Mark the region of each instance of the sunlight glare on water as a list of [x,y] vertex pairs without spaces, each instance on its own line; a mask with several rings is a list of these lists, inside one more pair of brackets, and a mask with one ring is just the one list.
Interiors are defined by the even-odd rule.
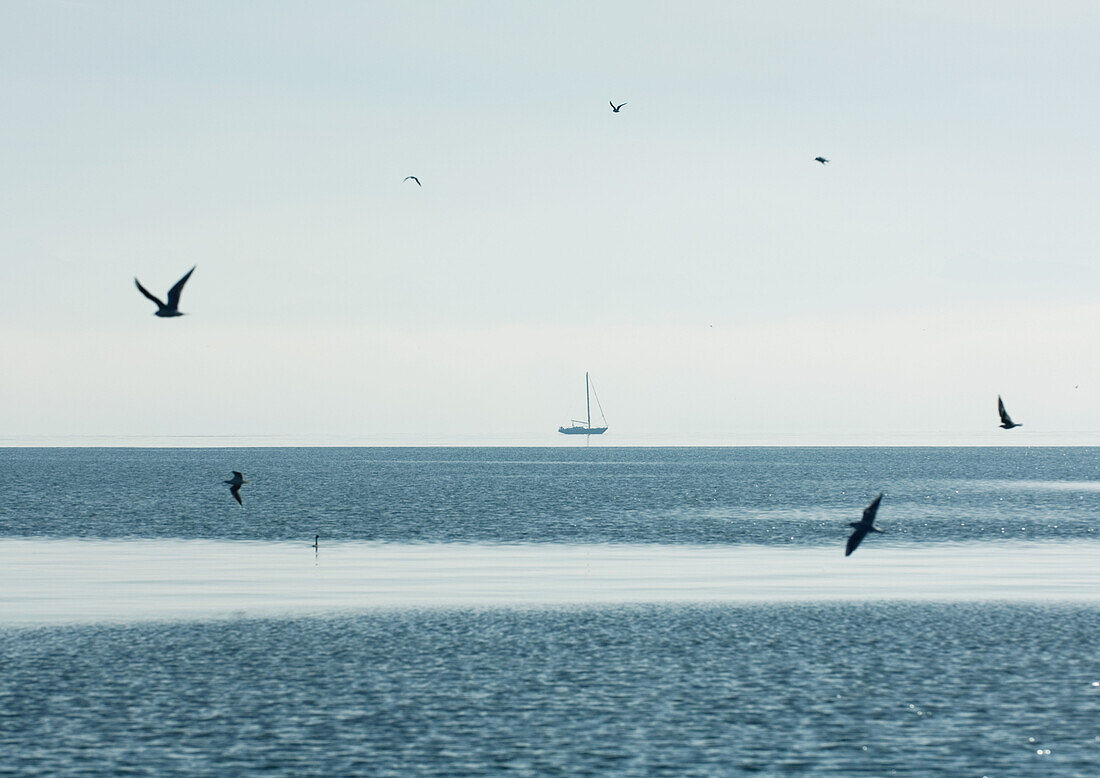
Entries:
[[1100,543],[1040,543],[892,545],[875,538],[846,559],[841,548],[611,544],[576,545],[560,544],[523,545],[327,543],[317,551],[305,544],[250,541],[122,541],[0,540],[0,555],[9,561],[0,571],[0,623],[23,624],[332,612],[343,610],[412,607],[496,606],[507,607],[555,604],[860,600],[1053,600],[1092,601],[1100,599]]

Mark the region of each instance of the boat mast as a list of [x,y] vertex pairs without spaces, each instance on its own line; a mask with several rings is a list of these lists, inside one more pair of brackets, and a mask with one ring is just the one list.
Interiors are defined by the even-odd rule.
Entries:
[[587,419],[587,426],[590,430],[591,426],[590,398],[589,395],[589,374],[586,370],[586,397]]

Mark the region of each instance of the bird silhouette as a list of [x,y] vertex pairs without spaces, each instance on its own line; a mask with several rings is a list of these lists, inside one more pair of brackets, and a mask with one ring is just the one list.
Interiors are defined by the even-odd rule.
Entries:
[[230,485],[230,492],[234,499],[243,507],[243,503],[240,494],[241,485],[251,483],[244,479],[242,473],[238,471],[233,471],[233,479],[224,481],[222,482]]
[[613,112],[617,113],[620,112],[620,109],[627,104],[626,102],[622,103],[617,106],[611,101],[609,101],[610,106],[611,105]]
[[135,283],[139,291],[147,298],[157,304],[158,309],[154,315],[165,318],[183,316],[184,314],[178,310],[179,300],[184,286],[196,267],[192,267],[168,292],[166,304],[142,286],[135,276]]
[[420,181],[419,180],[416,176],[408,176],[402,181],[404,182],[405,181],[412,180],[416,182],[418,186],[422,186]]
[[830,160],[821,156],[814,157],[814,161],[817,161],[823,165],[829,162]]
[[1016,427],[1022,426],[1024,425],[1013,422],[1006,410],[1002,398],[998,394],[998,411],[1001,421],[1000,427],[1007,430]]
[[874,527],[873,523],[884,493],[880,493],[864,511],[860,522],[851,522],[849,526],[855,528],[847,541],[845,556],[851,555],[869,532],[881,533],[882,531]]

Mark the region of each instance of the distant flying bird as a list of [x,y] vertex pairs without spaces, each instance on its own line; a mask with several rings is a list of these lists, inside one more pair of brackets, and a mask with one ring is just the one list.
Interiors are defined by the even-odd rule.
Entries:
[[874,527],[873,523],[883,496],[881,492],[864,511],[861,521],[848,524],[855,529],[847,541],[845,556],[851,555],[860,544],[864,537],[870,532],[882,533],[882,531]]
[[1000,427],[1007,430],[1024,425],[1020,424],[1014,423],[1006,410],[1001,396],[998,396],[998,410],[1001,421]]
[[135,276],[135,283],[139,291],[147,298],[157,304],[158,309],[154,316],[161,317],[176,317],[185,315],[178,310],[179,301],[183,287],[196,267],[192,267],[169,291],[167,297],[168,303],[164,303],[142,286]]
[[829,162],[830,160],[821,156],[814,157],[814,161],[817,161],[823,165]]
[[222,482],[230,485],[230,492],[234,499],[243,507],[243,503],[240,494],[241,485],[251,483],[244,479],[242,473],[238,471],[233,471],[233,479],[224,481]]
[[408,176],[402,181],[404,182],[405,181],[412,180],[416,182],[418,186],[422,186],[420,181],[419,180],[416,176]]
[[620,112],[620,109],[628,103],[625,102],[617,106],[611,101],[608,101],[615,113]]

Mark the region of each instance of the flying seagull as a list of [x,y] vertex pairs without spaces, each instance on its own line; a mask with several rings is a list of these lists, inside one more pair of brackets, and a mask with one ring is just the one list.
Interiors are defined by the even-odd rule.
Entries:
[[817,161],[823,165],[829,162],[830,160],[821,156],[814,157],[814,161]]
[[998,410],[1001,421],[1000,427],[1007,430],[1024,425],[1013,422],[1005,408],[1002,398],[998,395]]
[[251,483],[244,479],[242,473],[238,471],[233,471],[233,479],[224,481],[222,482],[230,485],[230,492],[234,499],[243,507],[243,503],[240,494],[241,485]]
[[192,267],[168,292],[166,304],[142,286],[135,276],[135,283],[139,291],[147,298],[157,304],[158,308],[155,317],[176,317],[185,315],[178,310],[179,301],[183,287],[196,267]]
[[851,555],[869,532],[881,533],[882,531],[874,527],[873,523],[883,495],[881,492],[864,511],[861,521],[848,524],[855,529],[847,540],[845,556]]
[[420,181],[419,180],[416,176],[408,176],[402,181],[404,182],[405,181],[412,180],[416,182],[418,186],[422,186]]
[[628,103],[625,102],[617,106],[611,101],[608,101],[615,113],[620,112],[620,109]]

